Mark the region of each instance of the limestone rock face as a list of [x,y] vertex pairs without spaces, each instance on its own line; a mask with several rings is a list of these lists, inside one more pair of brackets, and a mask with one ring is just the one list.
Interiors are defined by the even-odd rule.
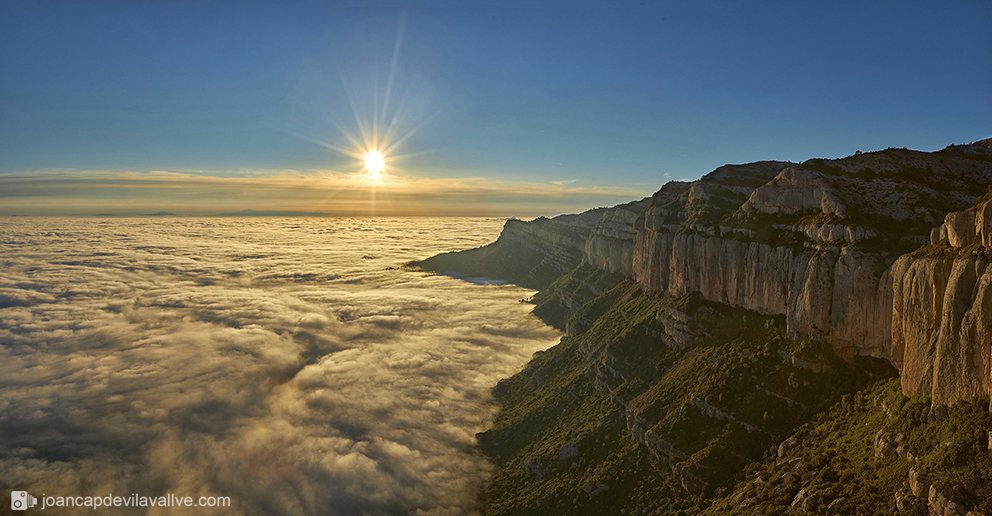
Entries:
[[841,217],[845,217],[846,207],[840,201],[819,172],[802,169],[800,165],[784,168],[771,182],[754,191],[742,208],[746,211],[753,210],[771,214],[791,214],[811,209],[817,209],[826,214],[834,214]]
[[992,201],[987,201],[976,207],[975,212],[954,212],[947,214],[942,225],[934,228],[931,232],[930,244],[937,244],[943,239],[948,239],[951,247],[964,247],[974,242],[978,242],[985,247],[992,247]]
[[[646,293],[679,297],[696,293],[705,300],[785,318],[790,338],[810,337],[828,342],[844,358],[867,355],[890,360],[901,371],[904,393],[930,392],[936,406],[989,393],[992,373],[989,251],[992,247],[992,200],[977,202],[992,182],[992,145],[986,141],[927,153],[894,148],[837,159],[811,159],[803,163],[763,162],[721,167],[694,182],[668,182],[650,198],[614,207],[524,222],[509,219],[498,241],[479,249],[441,255],[421,262],[423,268],[442,272],[456,270],[472,276],[496,277],[541,290],[580,265],[635,280]],[[697,338],[677,313],[658,314],[669,347],[689,348]],[[564,318],[600,293],[590,283],[589,288],[562,292],[560,301]],[[953,249],[925,249],[914,257],[896,258],[928,242],[938,244],[946,239]],[[571,276],[572,284],[583,283],[589,269]]]
[[[944,213],[918,199],[932,199],[965,210],[975,200],[963,191],[940,190],[939,184],[976,184],[983,189],[992,182],[992,168],[985,161],[962,163],[953,152],[934,158],[904,150],[841,160],[813,160],[802,165],[786,166],[765,184],[755,188],[735,211],[727,207],[721,219],[705,210],[705,203],[728,207],[742,192],[720,184],[704,186],[708,176],[693,184],[666,184],[634,223],[631,275],[647,292],[680,296],[695,292],[708,300],[772,315],[785,315],[789,338],[811,337],[826,341],[844,358],[867,355],[889,360],[902,371],[904,393],[923,391],[932,395],[934,406],[988,394],[992,383],[990,340],[992,313],[988,305],[988,259],[972,259],[973,243],[992,244],[992,201],[984,201],[966,211]],[[905,246],[945,241],[954,249],[969,253],[956,260],[894,259],[884,241]],[[922,221],[943,222],[929,233],[888,239],[892,226],[873,227],[848,223],[845,217],[852,209],[860,221],[889,219],[919,226]],[[934,187],[899,182],[907,167],[921,177],[940,176]],[[968,148],[967,152],[988,153],[986,149]],[[729,169],[718,180],[728,182]],[[800,223],[767,223],[775,219]]]
[[634,277],[648,293],[669,290],[675,297],[698,291],[707,300],[745,308],[764,314],[787,316],[789,335],[796,338],[805,335],[828,339],[841,356],[867,355],[888,356],[892,300],[891,275],[886,272],[886,263],[878,254],[860,251],[853,247],[817,247],[799,252],[792,248],[730,238],[712,237],[684,231],[665,223],[649,208],[636,227],[641,228],[635,236],[632,270]]
[[952,247],[963,247],[968,245],[975,236],[975,217],[974,213],[966,212],[951,212],[945,218],[944,225],[947,229],[947,237]]
[[992,200],[986,202],[977,210],[976,217],[976,235],[981,240],[983,247],[992,248]]
[[618,206],[605,211],[601,220],[593,226],[585,243],[585,260],[596,267],[607,271],[621,273],[628,276],[632,274],[633,255],[635,244],[635,222],[648,203],[648,199]]
[[911,394],[922,391],[931,393],[935,407],[992,393],[992,377],[990,373],[992,354],[992,269],[987,262],[974,260],[940,260],[903,257],[893,267],[892,360],[900,369],[904,394]]
[[842,241],[848,244],[854,244],[879,235],[878,231],[869,227],[838,224],[817,224],[795,225],[790,226],[777,224],[773,226],[777,229],[784,229],[804,234],[808,238],[812,241],[823,242],[833,242]]
[[509,220],[506,224],[500,238],[510,244],[526,249],[546,253],[545,261],[549,262],[560,270],[569,270],[574,266],[576,253],[584,247],[583,234],[564,231],[559,228],[560,224],[554,224],[551,219],[542,224],[540,220],[529,223],[521,221]]
[[575,268],[583,259],[587,235],[597,220],[601,219],[606,209],[598,209],[578,215],[564,215],[550,219],[542,217],[529,222],[513,219],[507,221],[499,238],[489,245],[474,249],[440,254],[414,264],[423,269],[444,273],[455,272],[469,276],[482,276],[501,279],[531,288],[540,289]]

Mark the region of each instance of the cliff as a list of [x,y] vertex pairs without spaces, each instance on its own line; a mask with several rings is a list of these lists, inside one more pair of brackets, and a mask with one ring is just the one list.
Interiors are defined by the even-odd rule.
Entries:
[[[693,183],[669,182],[650,198],[611,208],[528,222],[509,220],[497,242],[481,249],[433,257],[419,266],[441,272],[449,268],[475,275],[490,275],[541,289],[580,264],[633,280],[649,294],[680,297],[697,292],[703,299],[771,316],[784,315],[789,338],[809,337],[829,343],[837,355],[849,360],[856,356],[882,357],[904,372],[905,394],[932,390],[935,405],[989,394],[991,354],[989,340],[988,254],[975,251],[992,247],[992,209],[986,199],[976,205],[992,184],[992,139],[953,147],[932,153],[891,149],[834,160],[814,159],[799,164],[771,161],[721,167]],[[921,245],[930,254],[942,241],[947,249],[968,249],[969,257],[919,258]],[[574,312],[589,296],[575,298],[575,290],[558,296],[562,314]],[[968,379],[946,381],[964,371]]]
[[608,239],[615,229],[603,221],[622,220],[636,214],[647,203],[647,199],[609,208],[600,208],[577,214],[568,214],[550,218],[543,217],[527,222],[512,218],[506,222],[500,236],[495,242],[480,248],[440,254],[419,262],[412,262],[409,266],[442,274],[455,273],[462,275],[497,278],[535,289],[541,289],[579,265],[586,256],[586,249],[589,244],[588,237],[594,230]]
[[[653,196],[651,205],[637,221],[632,276],[649,292],[701,293],[703,298],[768,314],[785,314],[790,337],[809,336],[829,342],[841,357],[866,355],[886,358],[901,366],[892,354],[893,281],[891,267],[898,256],[930,241],[931,228],[947,216],[949,221],[960,217],[946,213],[970,207],[992,182],[992,167],[986,141],[929,154],[896,149],[854,156],[840,160],[816,160],[785,166],[764,184],[732,187],[711,175],[689,185],[669,183]],[[708,190],[707,201],[717,196],[729,207],[702,218],[692,211],[701,190]],[[989,224],[973,217],[964,223],[974,235],[976,225]],[[743,203],[735,203],[741,193],[748,195]],[[954,227],[948,233],[958,239]]]
[[948,213],[943,224],[932,231],[932,244],[899,259],[892,267],[893,298],[891,358],[901,371],[903,393],[909,395],[922,392],[930,395],[935,406],[987,396],[992,392],[992,269],[992,247],[989,236],[992,231],[992,199],[977,204],[971,211]]
[[[785,507],[812,513],[861,514],[890,513],[893,497],[905,514],[967,507],[988,512],[992,504],[974,495],[992,483],[990,391],[992,384],[992,139],[930,153],[892,149],[833,160],[812,159],[799,164],[771,161],[721,167],[694,182],[669,182],[650,198],[620,206],[530,222],[508,221],[499,239],[487,247],[434,257],[418,264],[422,269],[494,277],[541,289],[532,299],[535,314],[566,332],[560,344],[536,356],[524,371],[499,383],[494,393],[502,409],[492,429],[476,437],[498,466],[489,489],[485,514],[691,514],[701,510],[739,514],[779,512]],[[849,461],[863,461],[866,449],[880,458],[896,454],[905,461],[882,465],[885,474],[872,477]],[[931,480],[926,498],[910,485],[924,474]],[[885,400],[873,393],[892,375],[899,379],[884,384]],[[866,475],[852,485],[850,474]],[[836,476],[817,472],[836,467]]]

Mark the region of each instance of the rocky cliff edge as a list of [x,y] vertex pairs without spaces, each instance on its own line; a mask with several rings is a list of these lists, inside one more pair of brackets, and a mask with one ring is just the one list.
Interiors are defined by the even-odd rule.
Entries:
[[900,370],[904,393],[931,392],[935,406],[988,395],[992,389],[992,267],[992,139],[930,153],[899,149],[857,154],[843,159],[811,159],[799,164],[773,161],[724,166],[694,182],[669,182],[650,198],[615,207],[530,222],[508,221],[498,241],[481,249],[439,256],[420,263],[426,269],[495,276],[540,289],[581,263],[635,280],[648,294],[678,297],[697,292],[703,299],[772,316],[784,316],[789,338],[811,337],[828,343],[840,357],[871,356],[888,360]]

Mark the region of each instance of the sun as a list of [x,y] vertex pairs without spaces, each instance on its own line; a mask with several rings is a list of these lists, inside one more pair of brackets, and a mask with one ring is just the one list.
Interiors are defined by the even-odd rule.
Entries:
[[364,156],[365,168],[369,171],[372,178],[377,178],[384,167],[384,158],[378,151],[371,151]]

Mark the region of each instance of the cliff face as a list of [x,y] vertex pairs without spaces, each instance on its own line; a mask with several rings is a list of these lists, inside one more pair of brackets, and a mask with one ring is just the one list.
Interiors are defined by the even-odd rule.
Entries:
[[[772,316],[784,316],[789,338],[811,337],[829,343],[840,357],[870,356],[887,359],[902,370],[905,392],[931,391],[937,404],[989,393],[990,331],[988,255],[973,251],[992,247],[992,202],[975,203],[992,185],[992,143],[984,141],[931,153],[892,149],[835,160],[809,160],[800,164],[773,161],[724,166],[692,183],[669,182],[650,198],[611,208],[527,222],[508,221],[498,241],[482,249],[431,258],[420,266],[442,272],[447,268],[480,275],[491,275],[540,289],[579,265],[630,278],[649,294],[680,297],[697,292],[703,299]],[[969,250],[969,259],[947,255],[942,258],[898,257],[923,246]],[[595,288],[576,298],[574,289],[558,289],[565,314],[597,295]]]
[[554,289],[561,305],[556,319],[560,325],[585,302],[602,293],[595,288],[577,289],[591,268],[632,279],[649,295],[679,297],[698,292],[702,299],[771,316],[784,316],[789,338],[810,337],[827,342],[844,359],[867,356],[886,359],[902,371],[905,393],[931,392],[935,405],[990,394],[992,357],[989,258],[992,247],[992,201],[982,197],[992,185],[992,140],[930,153],[892,149],[835,160],[814,159],[800,164],[770,161],[721,167],[693,183],[671,182],[647,199],[618,206],[528,222],[509,220],[497,242],[483,248],[434,257],[419,264],[426,269],[497,277],[535,288],[544,288],[582,263],[588,269],[570,279],[572,287]]
[[620,273],[628,276],[632,274],[633,255],[635,248],[635,223],[643,210],[649,205],[649,198],[640,201],[618,206],[606,211],[601,218],[591,229],[585,243],[584,252],[586,261],[596,267],[611,272]]
[[790,337],[811,336],[828,340],[840,355],[847,357],[858,355],[886,356],[890,332],[892,295],[891,276],[886,270],[885,256],[856,248],[816,245],[807,248],[776,245],[739,239],[745,233],[735,228],[719,227],[720,235],[714,236],[686,231],[680,225],[664,224],[649,210],[645,215],[642,231],[637,232],[632,276],[648,291],[658,293],[668,290],[675,297],[698,291],[706,299],[771,315],[786,315]]
[[[992,202],[983,202],[968,211],[950,211],[967,209],[992,183],[992,166],[987,141],[930,154],[899,150],[784,166],[763,185],[726,184],[726,175],[711,174],[692,184],[671,183],[662,188],[634,224],[632,263],[628,274],[650,293],[680,296],[697,291],[705,299],[766,314],[785,315],[790,338],[812,337],[828,342],[842,358],[865,355],[888,359],[902,371],[905,393],[931,392],[936,405],[990,394],[990,308],[988,253],[976,250],[992,248]],[[951,249],[969,248],[973,259],[922,260],[898,255],[928,242]],[[698,217],[699,192],[703,191],[712,212]],[[600,263],[601,257],[586,256],[588,263]],[[611,264],[612,270],[626,271],[624,264]],[[736,202],[742,192],[747,196],[743,203]]]
[[933,230],[934,242],[928,249],[900,258],[892,268],[894,290],[892,320],[892,361],[900,367],[904,394],[921,392],[932,395],[934,405],[942,405],[992,394],[992,270],[989,263],[988,235],[992,230],[992,220],[987,215],[992,209],[992,200],[976,206],[974,211],[948,213],[943,225]]
[[585,260],[594,260],[598,268],[621,271],[626,258],[633,248],[628,228],[649,200],[645,199],[609,208],[600,208],[577,214],[570,214],[549,218],[543,217],[526,222],[512,218],[506,222],[499,238],[491,244],[480,248],[441,254],[409,265],[425,270],[443,273],[497,278],[535,289],[545,288],[556,279],[568,273]]

